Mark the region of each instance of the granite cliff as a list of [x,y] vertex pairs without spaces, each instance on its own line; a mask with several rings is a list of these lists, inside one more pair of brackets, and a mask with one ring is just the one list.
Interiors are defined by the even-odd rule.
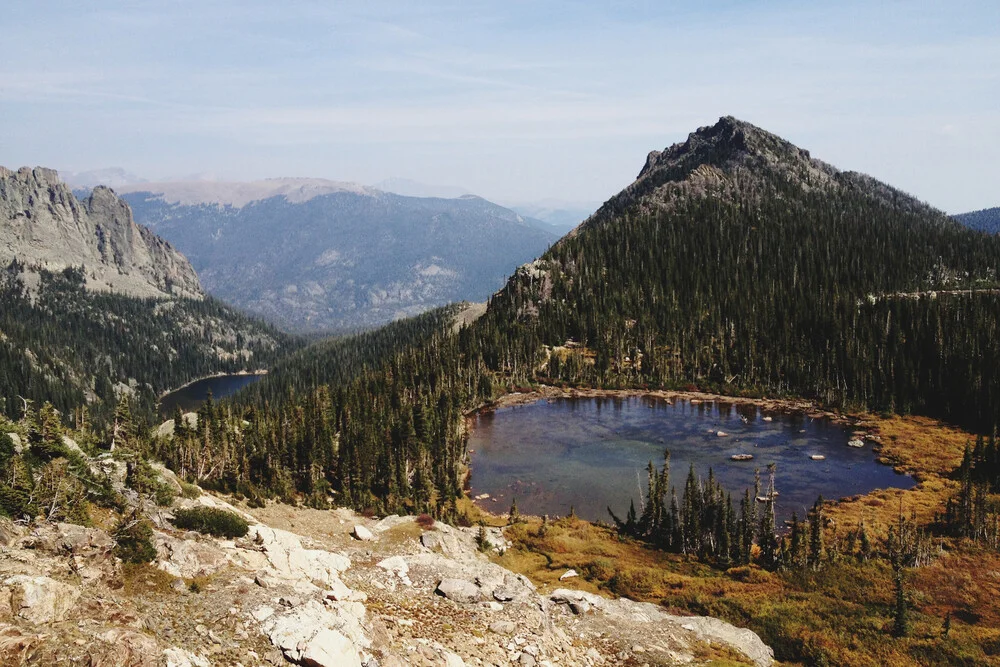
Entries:
[[25,278],[29,288],[36,284],[40,270],[53,272],[82,267],[86,286],[89,290],[113,292],[136,297],[183,297],[201,299],[204,295],[197,276],[187,259],[167,242],[134,221],[129,206],[110,189],[99,185],[84,200],[79,200],[53,169],[23,167],[15,172],[0,166],[0,262],[6,265],[15,260],[25,268]]

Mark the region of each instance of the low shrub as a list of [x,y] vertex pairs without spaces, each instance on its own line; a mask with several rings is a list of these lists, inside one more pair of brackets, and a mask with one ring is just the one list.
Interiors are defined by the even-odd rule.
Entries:
[[194,507],[196,508],[176,510],[173,522],[176,527],[186,530],[192,530],[218,537],[233,538],[242,537],[247,534],[249,526],[246,520],[234,513],[223,509],[207,507]]
[[435,520],[428,514],[425,513],[418,515],[415,521],[423,530],[429,530],[435,526]]
[[200,488],[196,485],[185,482],[180,482],[181,490],[181,496],[186,499],[196,499],[201,496],[202,493]]

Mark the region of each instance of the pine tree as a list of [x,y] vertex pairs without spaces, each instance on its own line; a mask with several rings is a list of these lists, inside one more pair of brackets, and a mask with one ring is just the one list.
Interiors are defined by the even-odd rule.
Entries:
[[815,503],[809,514],[809,530],[808,563],[811,568],[818,569],[821,565],[825,556],[824,552],[823,535],[823,513],[822,511],[823,499],[821,495]]

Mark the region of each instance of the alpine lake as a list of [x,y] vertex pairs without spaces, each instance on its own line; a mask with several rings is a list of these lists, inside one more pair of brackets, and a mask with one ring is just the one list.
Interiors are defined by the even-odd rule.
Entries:
[[867,493],[878,488],[913,488],[916,480],[876,461],[872,441],[854,435],[851,426],[798,413],[764,412],[755,405],[664,399],[647,395],[619,398],[544,398],[532,403],[482,411],[473,416],[468,444],[471,460],[470,490],[480,506],[494,513],[505,513],[515,499],[520,514],[562,516],[573,511],[583,519],[610,521],[609,506],[622,519],[633,500],[638,513],[647,490],[647,466],[651,460],[658,470],[663,464],[665,449],[670,451],[670,483],[681,497],[690,468],[705,481],[710,469],[738,506],[746,488],[753,494],[756,470],[760,471],[762,494],[768,487],[768,464],[775,464],[776,517],[787,521],[795,512],[801,520],[819,496],[834,499]]
[[225,398],[232,395],[241,389],[261,379],[265,374],[252,374],[245,373],[239,374],[219,375],[200,379],[164,395],[160,400],[160,414],[166,418],[172,418],[175,408],[179,407],[183,413],[197,411],[208,398],[209,393],[216,399]]

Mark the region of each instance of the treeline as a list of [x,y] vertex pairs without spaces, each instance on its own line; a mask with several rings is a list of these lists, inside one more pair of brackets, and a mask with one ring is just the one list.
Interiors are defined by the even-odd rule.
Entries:
[[953,535],[970,539],[994,549],[1000,548],[1000,506],[995,495],[1000,493],[1000,446],[994,433],[989,438],[979,437],[974,447],[967,443],[962,462],[956,474],[960,485],[958,493],[949,500],[943,514],[937,518],[943,529]]
[[83,272],[75,268],[56,273],[42,272],[39,285],[30,291],[26,287],[21,265],[14,261],[0,273],[0,413],[17,419],[23,415],[24,399],[40,404],[47,401],[68,417],[86,406],[92,419],[107,419],[123,390],[134,394],[135,410],[151,416],[158,394],[203,375],[268,367],[285,352],[298,346],[298,341],[211,298],[202,301],[185,299],[142,299],[85,290]]

